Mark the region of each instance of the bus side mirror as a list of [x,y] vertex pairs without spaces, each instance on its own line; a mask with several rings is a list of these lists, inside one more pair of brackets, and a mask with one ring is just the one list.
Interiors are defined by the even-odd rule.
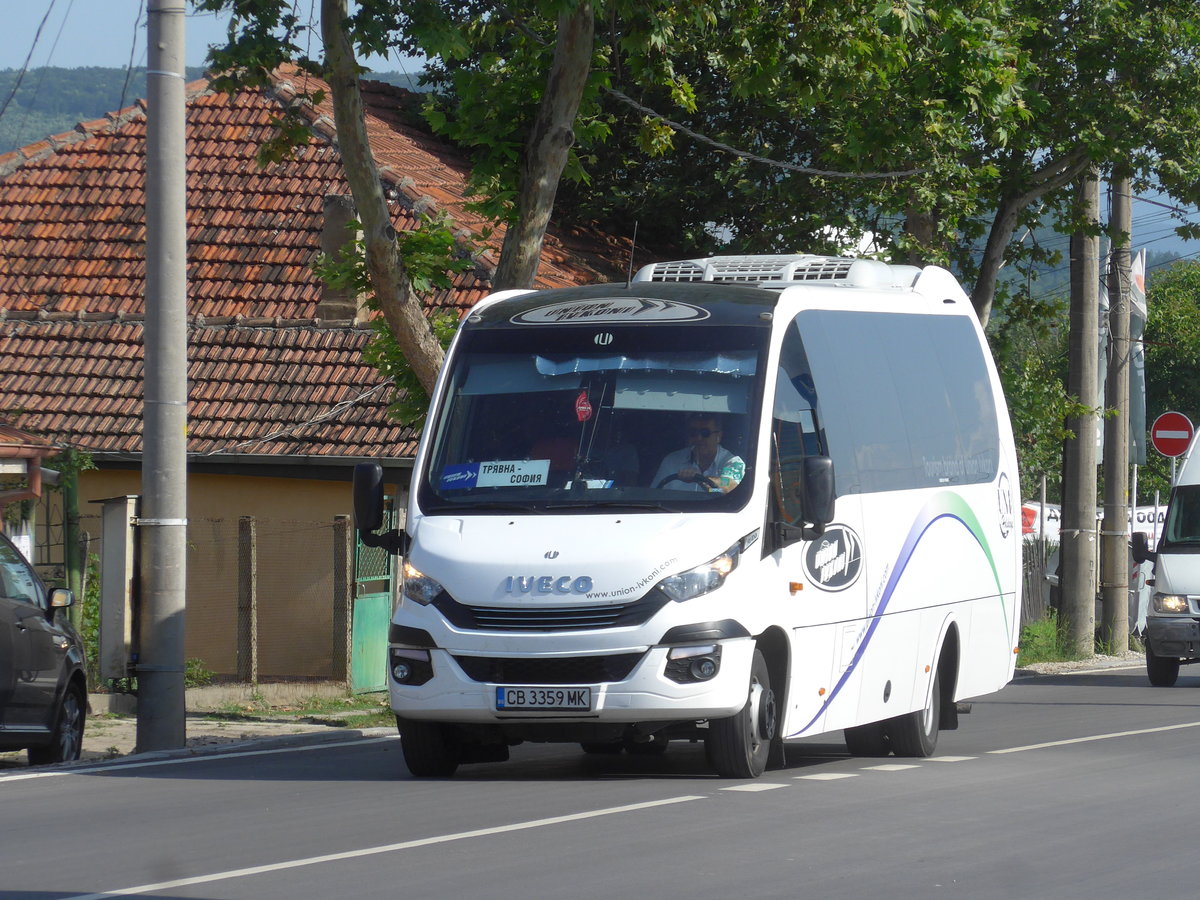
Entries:
[[788,460],[779,466],[778,499],[780,520],[773,523],[767,552],[783,548],[803,540],[811,540],[820,535],[833,519],[836,494],[832,459],[827,456],[808,456]]
[[392,554],[403,555],[408,549],[408,536],[404,530],[393,530],[380,534],[375,534],[383,523],[384,502],[383,479],[383,468],[377,463],[360,463],[355,466],[353,474],[353,509],[355,525],[360,539],[365,546],[381,548]]
[[1139,563],[1150,561],[1156,561],[1157,553],[1149,549],[1148,535],[1143,532],[1134,532],[1132,535],[1132,551],[1133,559]]
[[377,463],[362,463],[355,465],[353,473],[353,509],[355,526],[359,531],[374,532],[381,527],[383,520],[383,468]]
[[832,458],[826,456],[810,456],[803,459],[802,481],[803,501],[802,507],[804,520],[819,533],[833,520],[836,495]]

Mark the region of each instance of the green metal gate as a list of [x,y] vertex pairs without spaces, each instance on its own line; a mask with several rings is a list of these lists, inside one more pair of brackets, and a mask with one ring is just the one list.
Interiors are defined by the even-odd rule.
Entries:
[[[380,548],[366,547],[356,535],[354,591],[351,632],[351,692],[357,693],[387,690],[387,636],[392,610],[393,587],[397,557]],[[386,531],[394,527],[396,515],[391,497],[385,499],[384,523],[382,529]]]

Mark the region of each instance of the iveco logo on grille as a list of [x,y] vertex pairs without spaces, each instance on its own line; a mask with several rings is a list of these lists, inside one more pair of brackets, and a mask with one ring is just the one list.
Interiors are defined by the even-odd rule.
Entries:
[[556,594],[560,595],[579,594],[586,594],[593,589],[593,579],[589,576],[574,577],[570,576],[508,576],[502,584],[508,594]]
[[855,582],[861,570],[861,540],[853,530],[843,525],[829,525],[820,537],[810,543],[803,557],[806,573],[815,586],[823,590],[838,591],[847,588]]

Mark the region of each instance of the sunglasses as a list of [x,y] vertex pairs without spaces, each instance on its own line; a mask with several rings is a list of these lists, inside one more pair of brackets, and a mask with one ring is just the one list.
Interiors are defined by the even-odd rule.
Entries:
[[709,438],[711,435],[720,433],[718,429],[701,428],[697,429],[688,429],[688,437],[699,437],[705,439]]

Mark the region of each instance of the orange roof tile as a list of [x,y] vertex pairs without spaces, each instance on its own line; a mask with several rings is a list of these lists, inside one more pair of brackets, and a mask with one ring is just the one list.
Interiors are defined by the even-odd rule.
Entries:
[[[262,170],[255,161],[258,148],[272,132],[271,122],[304,76],[284,72],[272,92],[214,93],[204,80],[188,86],[188,171],[189,453],[294,456],[412,456],[417,435],[386,418],[387,386],[360,358],[369,330],[316,319],[322,287],[309,266],[319,249],[324,196],[349,193],[334,143],[330,100],[310,110],[314,134],[296,158]],[[19,427],[100,454],[137,454],[141,452],[142,342],[145,267],[144,163],[145,103],[130,107],[0,157],[0,408]],[[450,215],[456,228],[479,237],[486,223],[467,209],[467,162],[458,152],[405,121],[398,111],[408,95],[399,88],[364,82],[367,124],[399,231],[415,227],[414,211],[430,203]],[[567,231],[549,235],[537,287],[555,287],[595,280],[602,272],[619,273],[627,248],[600,236]],[[504,231],[489,236],[478,268],[455,277],[453,288],[426,297],[427,307],[461,312],[485,295]]]

